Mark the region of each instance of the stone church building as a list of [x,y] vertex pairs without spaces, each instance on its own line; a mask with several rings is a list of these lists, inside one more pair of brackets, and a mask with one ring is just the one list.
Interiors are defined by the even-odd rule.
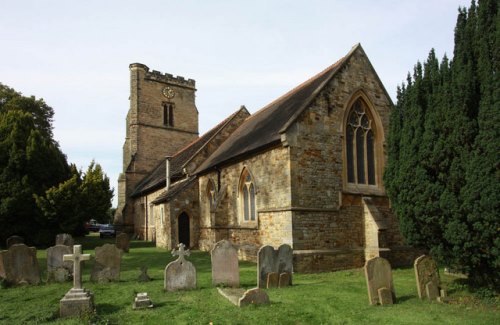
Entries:
[[208,251],[220,239],[229,239],[239,247],[240,259],[255,260],[258,249],[263,245],[279,246],[284,243],[291,245],[294,251],[294,271],[299,272],[317,272],[359,267],[369,258],[379,255],[388,258],[393,266],[410,264],[416,253],[405,245],[385,191],[382,177],[386,158],[386,138],[392,101],[359,43],[348,54],[326,69],[253,114],[242,107],[203,135],[198,135],[198,113],[195,103],[195,81],[157,72],[140,63],[130,64],[131,91],[125,142],[123,149],[123,171],[118,180],[119,203],[114,222],[141,239],[156,242],[156,246],[170,249],[181,242],[190,247]]

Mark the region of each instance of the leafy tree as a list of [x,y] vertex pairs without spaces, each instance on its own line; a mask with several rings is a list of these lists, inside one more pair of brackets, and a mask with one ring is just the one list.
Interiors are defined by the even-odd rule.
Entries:
[[398,102],[391,114],[391,125],[388,138],[388,162],[384,177],[388,193],[400,222],[402,232],[410,244],[429,249],[431,253],[448,265],[461,269],[468,274],[472,285],[498,287],[499,260],[500,240],[497,235],[500,224],[498,213],[500,207],[499,136],[498,126],[500,122],[498,67],[500,46],[497,27],[499,23],[497,1],[483,0],[477,7],[473,1],[469,9],[459,9],[455,34],[454,58],[450,63],[445,56],[440,65],[432,49],[424,65],[417,63],[414,73],[398,91]]

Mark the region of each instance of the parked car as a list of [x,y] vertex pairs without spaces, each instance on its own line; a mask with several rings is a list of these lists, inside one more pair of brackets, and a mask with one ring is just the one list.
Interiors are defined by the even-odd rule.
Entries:
[[109,237],[116,237],[116,230],[112,224],[102,224],[104,225],[100,225],[99,232],[99,234],[100,238]]
[[98,224],[96,220],[92,219],[90,221],[85,224],[85,228],[90,232],[98,232],[100,229],[100,224]]

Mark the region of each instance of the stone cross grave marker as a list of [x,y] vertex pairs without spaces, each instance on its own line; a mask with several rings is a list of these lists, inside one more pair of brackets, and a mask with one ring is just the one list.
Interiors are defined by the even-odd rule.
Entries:
[[[274,286],[281,287],[285,287],[292,284],[293,260],[293,250],[289,244],[283,244],[276,250],[271,246],[268,245],[261,247],[258,252],[257,277],[258,288],[267,288],[268,273],[277,273],[278,278],[275,281],[269,282]],[[279,283],[275,284],[280,278],[283,281],[288,281],[288,283]],[[288,273],[289,276],[280,276],[284,273]],[[271,274],[274,280],[276,276]]]
[[124,233],[122,233],[116,236],[116,246],[124,252],[128,253],[129,251],[130,242],[130,238],[128,234]]
[[[414,265],[417,287],[418,294],[421,299],[426,297],[431,300],[439,299],[440,295],[440,281],[438,269],[436,264],[433,258],[426,255],[422,255],[415,260]],[[443,296],[445,295],[443,292]]]
[[56,245],[65,245],[70,247],[71,249],[74,245],[74,241],[73,237],[70,234],[64,233],[60,234],[57,234],[56,237]]
[[122,250],[118,248],[112,244],[104,244],[103,246],[95,248],[95,259],[92,270],[90,280],[94,282],[103,283],[117,281],[119,281],[120,277],[120,273],[121,259],[123,254]]
[[239,287],[239,266],[237,250],[231,242],[226,240],[222,240],[215,244],[211,252],[212,278],[212,285],[215,286],[221,284],[232,287]]
[[36,255],[36,248],[27,246],[21,243],[22,244],[14,244],[6,251],[0,251],[0,277],[5,278],[6,281],[13,284],[40,284],[40,275],[38,261]]
[[384,305],[389,304],[393,304],[396,298],[394,288],[390,263],[385,259],[380,257],[376,257],[366,261],[364,268],[367,285],[369,301],[371,305],[375,305],[379,304]]
[[73,263],[70,261],[63,261],[63,255],[71,255],[71,247],[64,245],[57,245],[51,247],[47,249],[47,280],[50,282],[64,282],[70,279],[73,273]]
[[196,288],[196,270],[192,263],[184,258],[190,255],[190,251],[185,249],[185,245],[181,243],[178,245],[179,249],[178,250],[172,249],[172,256],[178,256],[178,259],[168,264],[165,269],[164,276],[164,289],[168,291],[187,290]]
[[60,301],[60,317],[81,316],[85,313],[93,312],[93,294],[89,291],[82,288],[82,280],[81,263],[86,260],[90,260],[90,254],[82,254],[82,249],[81,245],[73,245],[73,254],[69,254],[63,255],[63,261],[72,261],[74,273],[73,280],[73,286]]

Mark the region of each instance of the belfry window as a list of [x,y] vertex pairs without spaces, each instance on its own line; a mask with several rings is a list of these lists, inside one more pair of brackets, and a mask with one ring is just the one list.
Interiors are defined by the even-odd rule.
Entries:
[[165,102],[164,104],[163,102],[163,124],[166,126],[173,127],[174,125],[174,104],[169,102]]
[[239,189],[240,211],[243,222],[252,222],[256,221],[255,186],[251,175],[249,171],[245,168],[241,176]]
[[348,183],[367,185],[376,185],[375,168],[375,137],[373,127],[373,121],[369,115],[366,105],[360,97],[354,103],[350,110],[347,120],[345,142],[346,140],[347,178]]

